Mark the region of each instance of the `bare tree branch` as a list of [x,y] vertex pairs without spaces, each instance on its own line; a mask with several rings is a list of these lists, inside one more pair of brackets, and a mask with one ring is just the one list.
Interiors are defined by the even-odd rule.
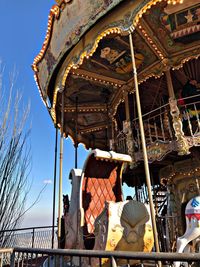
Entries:
[[[0,97],[1,101],[0,118],[0,246],[4,246],[9,237],[4,234],[3,230],[10,229],[14,229],[19,223],[22,217],[25,213],[28,210],[36,203],[40,196],[39,194],[35,202],[26,210],[24,210],[25,206],[25,202],[29,191],[28,177],[30,170],[30,148],[29,139],[30,131],[26,126],[30,108],[29,106],[23,111],[20,94],[14,91],[14,88],[16,73],[14,72],[10,74],[10,83],[5,90],[3,87],[3,74],[4,68],[2,67],[0,61]],[[44,189],[40,192],[42,193]]]

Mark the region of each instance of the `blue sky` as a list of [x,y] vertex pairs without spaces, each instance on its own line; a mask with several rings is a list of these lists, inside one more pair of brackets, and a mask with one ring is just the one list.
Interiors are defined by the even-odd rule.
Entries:
[[[38,90],[34,80],[33,73],[31,66],[35,56],[39,53],[44,40],[47,27],[48,16],[51,6],[56,2],[49,0],[0,0],[0,32],[1,36],[0,47],[0,58],[5,66],[5,73],[8,74],[15,66],[18,73],[18,79],[14,87],[22,92],[24,106],[30,101],[31,105],[30,119],[31,123],[31,134],[32,170],[30,175],[30,179],[33,183],[27,203],[27,207],[33,202],[44,185],[45,180],[53,180],[54,166],[55,129],[48,113],[40,98]],[[48,184],[39,201],[26,215],[24,220],[21,226],[29,226],[52,225],[52,200],[53,184]],[[69,170],[74,167],[74,149],[71,140],[65,140],[64,151],[63,184],[63,193],[70,193],[71,187],[68,178]],[[79,158],[78,167],[81,168],[88,152],[81,146],[79,149]]]
[[[30,175],[30,179],[33,183],[27,203],[27,207],[34,201],[38,193],[44,185],[44,180],[53,180],[54,164],[55,129],[48,113],[40,98],[38,90],[34,80],[33,73],[31,66],[35,56],[39,53],[44,40],[47,27],[48,16],[51,6],[56,3],[52,0],[9,0],[0,0],[0,32],[1,36],[0,47],[0,57],[5,67],[5,77],[15,67],[18,73],[17,80],[15,84],[15,89],[20,91],[23,97],[22,101],[25,107],[30,100],[31,104],[30,120],[31,124],[31,138],[32,170]],[[39,203],[32,208],[26,215],[24,220],[22,226],[28,226],[51,225],[52,221],[51,217],[52,209],[52,200],[53,184],[48,184],[40,199]],[[68,179],[69,170],[74,167],[74,149],[70,140],[65,140],[65,149],[63,175],[63,193],[69,193],[71,189]],[[83,148],[79,148],[79,166],[81,168],[87,153]]]

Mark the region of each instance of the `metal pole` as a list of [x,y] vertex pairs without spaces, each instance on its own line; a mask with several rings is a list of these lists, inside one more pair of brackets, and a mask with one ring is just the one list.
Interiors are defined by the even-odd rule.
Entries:
[[105,140],[106,142],[106,149],[109,151],[108,136],[109,119],[108,106],[108,101],[106,98],[106,103],[107,117],[108,125],[107,123],[106,132]]
[[61,123],[61,127],[60,146],[60,155],[59,172],[59,190],[58,207],[58,245],[60,249],[61,241],[61,225],[62,207],[62,188],[63,164],[63,136],[64,118],[64,92],[62,92],[62,102]]
[[32,237],[32,248],[34,248],[34,244],[35,236],[35,228],[33,228]]
[[78,97],[76,97],[76,111],[75,126],[75,168],[77,168],[78,156],[78,144],[77,139],[78,135],[77,137],[78,133]]
[[126,92],[125,95],[125,107],[126,121],[130,121],[130,116],[129,103],[128,92]]
[[152,195],[151,190],[151,186],[150,173],[149,169],[147,152],[146,147],[146,142],[145,138],[143,122],[141,108],[139,90],[137,76],[137,72],[135,60],[133,44],[132,35],[132,33],[129,33],[129,39],[131,52],[133,68],[135,91],[137,107],[139,123],[140,129],[142,146],[143,150],[144,164],[146,179],[147,186],[150,206],[152,224],[153,228],[154,237],[156,252],[159,252],[159,246],[157,229],[155,217],[155,213]]
[[111,125],[112,129],[111,128],[112,132],[112,145],[111,150],[115,150],[115,128],[114,121],[111,121]]
[[168,90],[169,96],[169,98],[171,98],[175,99],[175,97],[173,85],[171,75],[170,70],[169,70],[165,71],[165,72],[167,83]]
[[57,143],[58,137],[58,129],[56,126],[56,132],[55,143],[55,147],[54,164],[54,179],[53,196],[53,209],[52,226],[52,250],[54,247],[54,241],[55,225],[55,204],[56,190],[56,186],[57,170],[57,145],[58,141]]

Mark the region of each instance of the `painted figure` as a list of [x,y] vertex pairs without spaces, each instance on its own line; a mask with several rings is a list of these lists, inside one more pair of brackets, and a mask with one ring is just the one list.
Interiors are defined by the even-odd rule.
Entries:
[[[200,196],[196,196],[190,200],[186,206],[185,212],[186,224],[186,230],[183,236],[177,238],[177,252],[180,253],[188,251],[186,252],[188,252],[192,251],[192,247],[188,244],[192,241],[192,242],[194,246],[197,240],[200,236]],[[175,262],[175,266],[178,267],[180,266],[180,262]]]

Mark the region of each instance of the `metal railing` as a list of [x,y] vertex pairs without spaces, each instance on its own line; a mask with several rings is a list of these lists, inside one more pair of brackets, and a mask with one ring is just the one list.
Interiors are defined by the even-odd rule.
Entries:
[[93,267],[102,266],[108,266],[112,267],[123,266],[123,267],[132,265],[134,263],[139,265],[136,266],[157,266],[158,261],[162,262],[162,266],[173,266],[174,262],[184,262],[188,264],[187,266],[195,266],[191,263],[196,263],[195,267],[200,265],[200,253],[159,253],[151,252],[153,253],[138,252],[116,251],[73,250],[64,250],[58,249],[54,250],[46,249],[37,249],[15,248],[11,249],[0,251],[2,261],[0,266],[8,266],[12,267],[19,266],[40,266],[44,267],[49,266],[82,266],[84,267],[89,266]]
[[184,98],[178,99],[177,102],[179,107],[181,119],[182,119],[183,127],[183,131],[186,136],[191,136],[200,135],[200,94],[198,95],[196,95]]
[[[156,142],[167,142],[172,140],[174,136],[173,133],[173,128],[172,126],[169,108],[169,104],[166,104],[154,110],[143,115],[143,121],[145,134],[146,142],[147,145],[150,145]],[[141,138],[139,128],[139,124],[138,119],[134,119],[132,122],[132,128],[135,133],[134,136],[135,140],[137,140],[137,144],[136,145],[139,149],[140,151],[141,145]]]
[[178,217],[176,216],[164,215],[166,216],[156,216],[157,228],[159,233],[160,239],[159,237],[161,251],[166,252],[175,252],[176,250],[176,242],[178,235]]
[[[22,228],[18,229],[6,230],[0,231],[0,247],[16,247],[37,248],[51,248],[52,246],[52,226],[44,226],[42,227]],[[55,237],[54,246],[55,247],[57,247],[57,240]],[[56,236],[56,231],[57,227],[55,227],[54,232],[54,236]]]
[[5,266],[9,266],[10,264],[10,259],[13,252],[13,249],[11,248],[0,248],[0,267]]
[[[168,142],[174,139],[174,131],[172,125],[169,107],[169,103],[164,105],[158,108],[147,113],[142,115],[143,119],[144,127],[145,132],[146,144],[149,145],[155,144],[155,142]],[[131,123],[134,147],[135,152],[140,151],[141,149],[141,138],[140,134],[138,118],[135,118]],[[126,141],[127,137],[124,131],[120,131],[116,137],[116,143],[117,151],[123,153],[127,153],[127,146]]]
[[127,140],[126,134],[122,131],[120,132],[119,132],[116,138],[116,144],[117,152],[124,153],[122,154],[127,154],[128,150],[127,152],[127,147],[126,138]]
[[[167,143],[168,145],[171,141],[176,140],[173,127],[172,118],[170,112],[169,103],[162,106],[143,115],[144,130],[145,130],[146,145],[149,147],[153,146],[157,143],[163,144]],[[180,112],[180,116],[182,123],[182,128],[185,136],[190,137],[198,137],[199,139],[200,133],[200,93],[198,95],[177,99],[177,104]],[[136,153],[141,151],[141,138],[139,128],[138,117],[131,122],[133,138],[134,149]],[[127,137],[125,132],[121,131],[116,138],[116,148],[118,152],[124,153],[128,153],[127,146]],[[170,147],[168,151],[175,149],[175,147]],[[195,143],[195,147],[200,144]]]

